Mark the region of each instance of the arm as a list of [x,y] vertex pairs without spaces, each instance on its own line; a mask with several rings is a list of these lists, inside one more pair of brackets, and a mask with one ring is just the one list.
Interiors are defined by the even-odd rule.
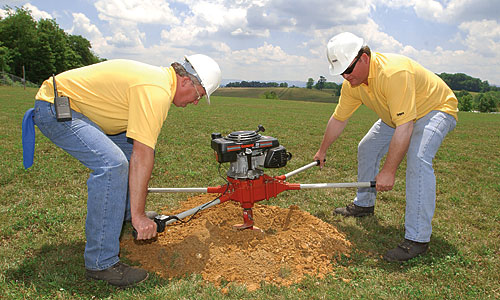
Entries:
[[376,191],[387,191],[392,190],[395,182],[395,175],[398,167],[406,154],[409,146],[413,128],[413,120],[396,127],[395,131],[390,143],[386,160],[381,170],[375,179],[376,181]]
[[137,238],[138,240],[149,239],[156,236],[156,224],[145,215],[145,207],[148,183],[151,177],[154,161],[154,150],[146,145],[134,140],[133,149],[130,161],[129,170],[129,187],[131,210],[132,224],[138,233]]
[[315,161],[318,160],[320,161],[320,169],[324,166],[325,161],[326,153],[331,144],[338,138],[343,131],[348,121],[340,121],[336,119],[332,116],[329,121],[321,144],[319,149],[315,155],[314,158]]

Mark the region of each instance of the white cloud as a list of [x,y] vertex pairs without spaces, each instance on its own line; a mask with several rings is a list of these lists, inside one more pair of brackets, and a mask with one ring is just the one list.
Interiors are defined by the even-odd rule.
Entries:
[[94,4],[99,13],[99,18],[103,20],[127,20],[135,23],[158,24],[179,24],[180,22],[171,9],[167,1],[159,0],[99,0]]
[[423,0],[415,2],[414,9],[417,15],[422,18],[425,19],[436,22],[444,21],[449,14],[449,12],[446,12],[440,2],[432,0]]
[[[232,51],[219,58],[220,63],[223,70],[223,77],[228,78],[235,78],[245,80],[279,80],[303,78],[304,74],[311,74],[311,67],[313,59],[302,56],[294,55],[287,53],[279,46],[273,45],[265,42],[262,46],[255,48],[250,48],[242,50]],[[241,74],[246,74],[243,79]]]
[[175,43],[180,46],[184,46],[192,44],[203,44],[208,43],[212,35],[222,32],[226,32],[235,35],[244,35],[253,34],[245,30],[246,20],[246,11],[241,8],[229,8],[217,3],[212,3],[204,1],[193,3],[190,9],[190,14],[183,16],[182,24],[175,26],[171,26],[167,29],[162,30],[161,36],[163,41]]
[[500,10],[500,1],[496,0],[411,0],[373,0],[374,7],[386,7],[395,9],[404,8],[413,8],[417,16],[422,19],[440,23],[457,24],[468,21],[478,21],[486,19],[498,20],[498,13]]
[[199,1],[191,6],[191,11],[193,14],[195,20],[197,20],[200,25],[204,25],[210,28],[232,28],[246,24],[246,9],[242,7],[227,7],[221,4],[205,1]]
[[467,36],[464,42],[470,51],[476,54],[483,55],[489,57],[499,56],[500,52],[500,24],[495,20],[484,20],[480,21],[463,22],[459,27],[462,31],[466,32]]
[[280,63],[288,63],[295,60],[299,60],[296,62],[300,62],[301,58],[296,56],[292,56],[288,55],[282,50],[280,46],[274,46],[265,42],[263,46],[256,48],[251,48],[243,50],[234,51],[231,56],[241,64],[251,65],[255,64]]
[[471,20],[479,21],[484,19],[497,20],[499,19],[500,5],[500,1],[496,0],[451,0],[446,7],[446,11],[445,13],[449,22],[461,23],[467,21],[473,21]]
[[112,49],[108,43],[106,39],[96,25],[91,23],[90,19],[85,15],[81,13],[73,13],[73,23],[72,27],[68,32],[75,35],[80,35],[88,39],[91,43],[93,49],[99,56],[105,57],[111,53]]
[[222,56],[229,55],[231,52],[231,48],[225,43],[223,42],[215,41],[211,43],[212,48],[216,50]]
[[72,28],[68,32],[71,34],[81,35],[86,37],[92,39],[102,38],[102,34],[96,25],[92,24],[88,17],[81,13],[72,13],[73,19],[73,24]]
[[32,16],[37,20],[44,19],[53,19],[53,17],[47,12],[41,10],[29,3],[26,4],[22,6],[32,12]]
[[420,18],[431,21],[453,24],[458,24],[469,21],[479,21],[485,19],[497,20],[500,9],[500,1],[496,0],[451,0],[443,2],[444,1],[430,0],[418,0],[411,3],[416,13]]
[[[109,31],[109,35],[106,39],[107,43],[116,47],[119,53],[136,51],[137,52],[142,51],[147,37],[145,32],[141,31],[138,26],[141,24],[152,24],[167,27],[180,25],[181,21],[172,10],[168,1],[160,0],[99,0],[94,5],[98,13],[99,19],[107,23],[106,27]],[[179,42],[179,45],[188,45],[193,42],[198,28],[189,27],[191,28],[180,26],[180,30],[172,31],[172,35],[166,29],[162,30],[161,37],[164,38],[171,36],[174,41]],[[154,36],[151,40],[157,40]]]
[[365,0],[335,1],[311,0],[297,0],[293,1],[283,0],[270,0],[261,6],[254,5],[248,8],[248,18],[249,26],[253,28],[265,28],[277,30],[289,31],[293,30],[300,31],[307,31],[313,29],[327,29],[336,25],[347,25],[359,22],[363,22],[369,15],[371,7],[371,0]]

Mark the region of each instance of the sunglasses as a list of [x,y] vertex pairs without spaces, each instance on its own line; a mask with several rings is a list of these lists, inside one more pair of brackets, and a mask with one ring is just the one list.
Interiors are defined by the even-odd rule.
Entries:
[[355,67],[357,62],[358,62],[361,57],[361,56],[362,55],[358,56],[354,62],[354,63],[351,64],[344,72],[339,75],[342,75],[351,74],[353,71]]

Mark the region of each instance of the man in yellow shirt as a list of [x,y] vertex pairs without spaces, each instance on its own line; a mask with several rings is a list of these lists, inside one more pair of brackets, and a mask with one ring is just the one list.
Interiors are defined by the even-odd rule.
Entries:
[[[329,147],[341,134],[350,117],[362,103],[376,112],[380,119],[375,123],[358,145],[358,181],[369,181],[376,180],[376,188],[359,188],[354,202],[344,207],[335,209],[335,213],[345,216],[360,217],[373,214],[377,191],[389,191],[394,187],[396,170],[405,156],[407,156],[406,187],[405,237],[402,243],[395,248],[387,251],[383,258],[389,261],[406,261],[426,252],[432,231],[431,222],[434,214],[436,197],[435,187],[436,183],[432,162],[434,157],[447,133],[454,129],[457,119],[457,99],[449,87],[436,75],[409,58],[394,54],[373,53],[363,40],[351,33],[345,32],[332,37],[327,46],[327,51],[331,75],[343,75],[344,80],[338,105],[328,123],[321,145],[314,158],[320,161],[322,167]],[[386,161],[379,171],[380,161],[387,154]]]
[[[218,88],[221,78],[220,68],[214,60],[200,53],[185,57],[184,64],[174,63],[168,68],[153,66],[130,60],[112,60],[64,72],[55,77],[58,95],[69,98],[72,116],[69,121],[59,122],[55,118],[53,78],[46,80],[37,93],[34,110],[26,114],[25,121],[33,120],[43,134],[59,147],[77,159],[92,171],[87,182],[88,189],[86,231],[86,245],[84,255],[87,278],[107,281],[110,285],[129,286],[145,280],[149,274],[144,270],[128,266],[119,261],[119,238],[124,220],[130,220],[137,233],[137,239],[142,240],[156,237],[156,224],[146,216],[145,207],[148,184],[154,164],[154,150],[162,125],[166,118],[171,104],[180,107],[197,103],[204,95],[209,102],[209,96]],[[25,133],[28,129],[23,120],[23,150],[25,146]]]

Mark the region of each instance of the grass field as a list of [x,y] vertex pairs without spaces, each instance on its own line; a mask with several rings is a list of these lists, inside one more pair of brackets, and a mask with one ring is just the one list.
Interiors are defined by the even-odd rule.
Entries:
[[228,97],[251,98],[265,98],[265,92],[275,92],[280,100],[284,100],[307,101],[314,102],[333,103],[338,101],[338,96],[333,95],[333,90],[329,89],[317,90],[318,89],[295,88],[283,88],[279,87],[271,88],[249,88],[241,87],[235,88],[229,87],[231,88],[219,88],[214,94],[215,96]]
[[[430,250],[427,255],[402,264],[387,263],[380,258],[387,248],[395,246],[404,236],[404,165],[400,168],[394,191],[379,193],[375,216],[361,219],[344,219],[331,214],[332,208],[350,203],[356,193],[353,189],[287,191],[266,203],[285,207],[294,204],[338,228],[354,245],[353,253],[334,262],[336,271],[323,279],[308,278],[302,283],[285,288],[263,284],[260,290],[249,293],[239,286],[229,285],[227,293],[223,293],[197,275],[168,280],[155,276],[136,288],[121,290],[99,282],[86,281],[83,261],[87,169],[52,144],[37,131],[35,162],[31,169],[25,171],[22,165],[21,122],[24,111],[33,105],[34,89],[0,87],[0,239],[0,299],[354,299],[500,299],[500,114],[459,113],[458,126],[446,139],[434,162],[437,178],[437,204]],[[270,175],[283,174],[311,162],[319,144],[326,124],[334,108],[334,104],[242,98],[213,97],[210,107],[205,102],[182,109],[172,107],[161,134],[156,152],[156,162],[150,187],[203,187],[223,184],[210,144],[210,134],[217,131],[225,135],[236,130],[256,129],[259,123],[265,126],[267,135],[276,136],[293,156],[287,167],[266,172]],[[375,114],[362,107],[352,118],[343,135],[329,152],[324,170],[312,169],[294,176],[289,181],[303,183],[356,181],[356,147],[360,139],[376,119]],[[153,194],[148,197],[148,209],[159,209],[166,206],[174,206],[191,194]]]

